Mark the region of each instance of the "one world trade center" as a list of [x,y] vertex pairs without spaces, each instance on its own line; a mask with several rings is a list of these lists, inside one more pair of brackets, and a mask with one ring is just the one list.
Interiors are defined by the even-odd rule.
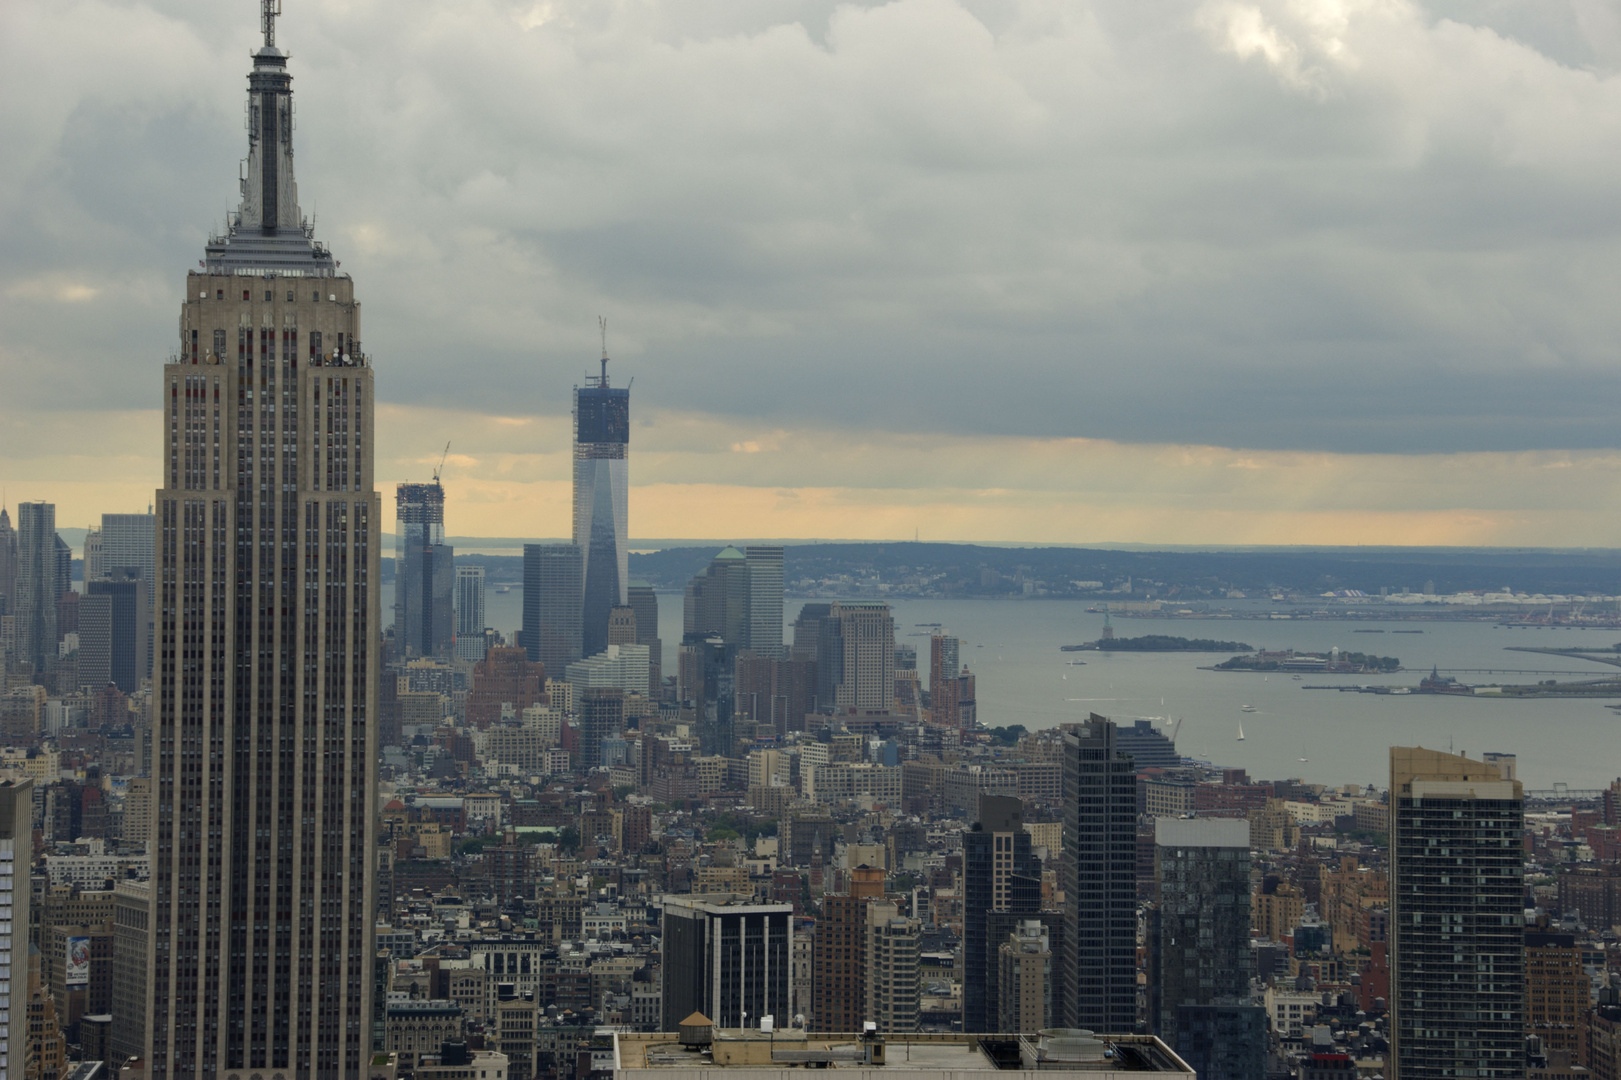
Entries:
[[606,370],[608,358],[604,352],[600,377],[586,379],[588,386],[575,388],[574,489],[574,540],[583,558],[583,656],[592,656],[607,649],[610,609],[627,603],[628,571],[628,488],[629,388],[611,388]]

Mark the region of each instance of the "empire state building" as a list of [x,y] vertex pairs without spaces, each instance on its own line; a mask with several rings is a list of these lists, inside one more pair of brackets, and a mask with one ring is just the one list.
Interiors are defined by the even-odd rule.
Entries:
[[246,113],[249,143],[239,206],[185,279],[178,355],[163,370],[163,485],[156,493],[157,532],[155,757],[147,1053],[153,1080],[284,1080],[364,1077],[370,1050],[375,897],[374,842],[381,506],[374,484],[373,373],[363,347],[353,285],[301,215],[294,175],[292,87],[287,55],[274,44],[279,0],[262,0],[263,47],[254,52]]

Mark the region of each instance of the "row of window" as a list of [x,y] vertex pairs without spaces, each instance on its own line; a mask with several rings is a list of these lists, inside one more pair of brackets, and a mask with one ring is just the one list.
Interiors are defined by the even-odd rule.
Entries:
[[[266,289],[263,293],[263,302],[274,302],[275,296],[275,289]],[[225,291],[222,287],[214,291],[214,300],[219,301],[225,301]],[[245,302],[251,301],[251,289],[242,289],[241,294],[241,300]],[[287,303],[295,302],[295,289],[288,289],[285,294]],[[320,302],[320,289],[314,289],[311,294],[312,302]],[[205,301],[209,299],[208,290],[201,290],[199,294],[199,299]],[[329,294],[329,302],[336,302],[336,294]]]

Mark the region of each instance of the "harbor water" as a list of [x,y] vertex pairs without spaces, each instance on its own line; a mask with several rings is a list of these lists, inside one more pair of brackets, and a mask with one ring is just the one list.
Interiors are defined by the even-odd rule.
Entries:
[[[1519,775],[1528,789],[1596,789],[1621,776],[1621,715],[1604,707],[1610,699],[1502,699],[1424,695],[1375,695],[1304,689],[1305,685],[1415,685],[1434,665],[1467,683],[1527,683],[1549,678],[1599,677],[1616,669],[1561,657],[1504,651],[1506,646],[1608,647],[1621,640],[1621,630],[1505,629],[1488,622],[1366,621],[1248,618],[1113,619],[1117,637],[1157,634],[1239,641],[1262,649],[1327,652],[1330,648],[1398,657],[1405,670],[1389,675],[1269,674],[1201,671],[1229,654],[1060,652],[1060,646],[1099,639],[1104,617],[1071,600],[892,600],[898,644],[916,647],[927,682],[929,623],[962,639],[962,661],[976,676],[978,717],[987,727],[1021,724],[1032,731],[1098,713],[1125,724],[1142,717],[1175,728],[1180,753],[1267,779],[1298,777],[1315,783],[1386,785],[1390,745],[1416,745],[1476,754],[1491,751],[1518,754]],[[659,595],[665,672],[673,672],[682,619],[680,594]],[[487,594],[488,623],[509,636],[521,623],[521,588]],[[1569,672],[1565,675],[1489,674],[1510,669]],[[789,599],[784,616],[791,621],[803,601]],[[390,620],[391,588],[384,587],[385,621]]]

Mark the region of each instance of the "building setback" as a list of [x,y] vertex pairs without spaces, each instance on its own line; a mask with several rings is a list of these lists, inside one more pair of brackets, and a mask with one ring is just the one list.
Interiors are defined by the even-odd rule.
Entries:
[[1431,749],[1392,747],[1391,754],[1390,936],[1391,940],[1392,1076],[1398,1080],[1467,1076],[1490,1078],[1523,1077],[1526,1069],[1525,976],[1523,889],[1523,794],[1520,782],[1502,779],[1496,766]]
[[275,46],[275,6],[266,0],[247,102],[250,142],[239,207],[205,247],[204,266],[186,275],[178,356],[163,368],[163,479],[156,498],[158,585],[153,718],[155,754],[147,1052],[151,1080],[246,1080],[255,1075],[357,1080],[366,1074],[373,1039],[377,702],[380,639],[379,558],[385,521],[374,483],[374,377],[360,340],[360,313],[352,285],[300,213],[293,171],[293,110],[287,54]]

